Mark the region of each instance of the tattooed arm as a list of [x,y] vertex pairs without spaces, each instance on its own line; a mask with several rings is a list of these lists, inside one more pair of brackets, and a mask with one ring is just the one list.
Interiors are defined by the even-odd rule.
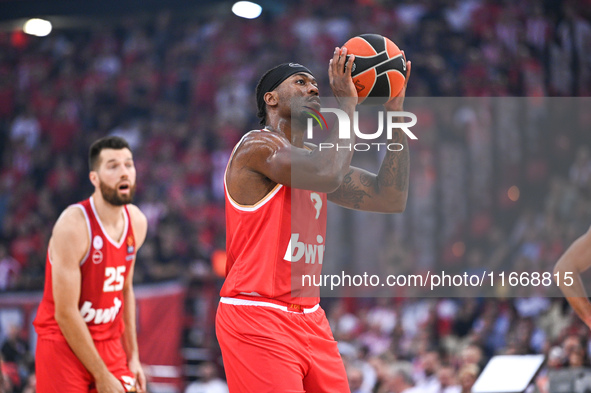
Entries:
[[[397,143],[403,145],[403,149],[399,151],[387,151],[377,175],[359,168],[351,167],[345,176],[339,188],[328,195],[328,200],[345,207],[358,210],[388,213],[399,213],[405,210],[408,194],[409,172],[409,152],[407,136],[401,129],[393,130],[392,139],[387,143]],[[407,76],[405,84],[400,94],[385,105],[385,109],[389,111],[402,111],[405,95],[406,85],[410,76],[411,63],[407,60]],[[397,122],[402,123],[404,119],[398,119]]]
[[341,185],[337,190],[328,195],[328,200],[345,207],[358,210],[388,213],[399,213],[404,211],[408,195],[409,171],[409,152],[406,134],[400,130],[394,130],[390,143],[400,143],[405,147],[400,151],[388,151],[382,163],[377,175],[362,169],[351,166],[349,171],[345,176]]

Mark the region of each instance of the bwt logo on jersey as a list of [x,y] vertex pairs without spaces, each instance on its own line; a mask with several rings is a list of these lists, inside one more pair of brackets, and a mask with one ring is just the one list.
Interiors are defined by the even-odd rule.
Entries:
[[323,264],[323,259],[325,247],[323,243],[324,239],[321,235],[317,235],[317,242],[320,244],[309,244],[299,241],[299,234],[293,232],[284,257],[284,260],[290,262],[299,262],[305,256],[305,263],[308,264]]
[[118,298],[114,298],[114,306],[106,309],[94,309],[92,302],[88,301],[85,302],[80,310],[80,312],[85,322],[88,323],[92,321],[96,324],[104,324],[108,323],[113,322],[121,309],[122,303]]

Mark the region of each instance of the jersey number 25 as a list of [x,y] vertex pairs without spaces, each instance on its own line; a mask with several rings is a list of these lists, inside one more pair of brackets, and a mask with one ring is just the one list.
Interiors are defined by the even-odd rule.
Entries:
[[106,279],[104,283],[103,292],[109,292],[118,291],[122,290],[124,283],[124,278],[123,273],[124,275],[127,266],[120,266],[116,267],[106,267],[105,272]]

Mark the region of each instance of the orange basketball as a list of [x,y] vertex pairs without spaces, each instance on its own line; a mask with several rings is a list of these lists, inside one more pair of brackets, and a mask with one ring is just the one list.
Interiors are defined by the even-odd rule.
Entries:
[[406,60],[397,45],[387,38],[377,34],[364,34],[350,39],[343,46],[347,48],[349,54],[354,54],[355,58],[352,70],[352,75],[358,94],[358,104],[362,103],[368,98],[372,98],[371,104],[383,104],[399,93],[404,85],[406,77]]

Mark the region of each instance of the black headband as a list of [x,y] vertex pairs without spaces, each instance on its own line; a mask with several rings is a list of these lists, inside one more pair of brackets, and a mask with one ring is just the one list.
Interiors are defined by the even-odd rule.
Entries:
[[312,74],[309,69],[297,63],[286,63],[279,65],[267,72],[260,81],[260,89],[257,93],[257,106],[259,109],[263,108],[265,104],[264,99],[264,95],[268,92],[272,91],[278,87],[282,82],[293,74],[305,72],[306,73]]

